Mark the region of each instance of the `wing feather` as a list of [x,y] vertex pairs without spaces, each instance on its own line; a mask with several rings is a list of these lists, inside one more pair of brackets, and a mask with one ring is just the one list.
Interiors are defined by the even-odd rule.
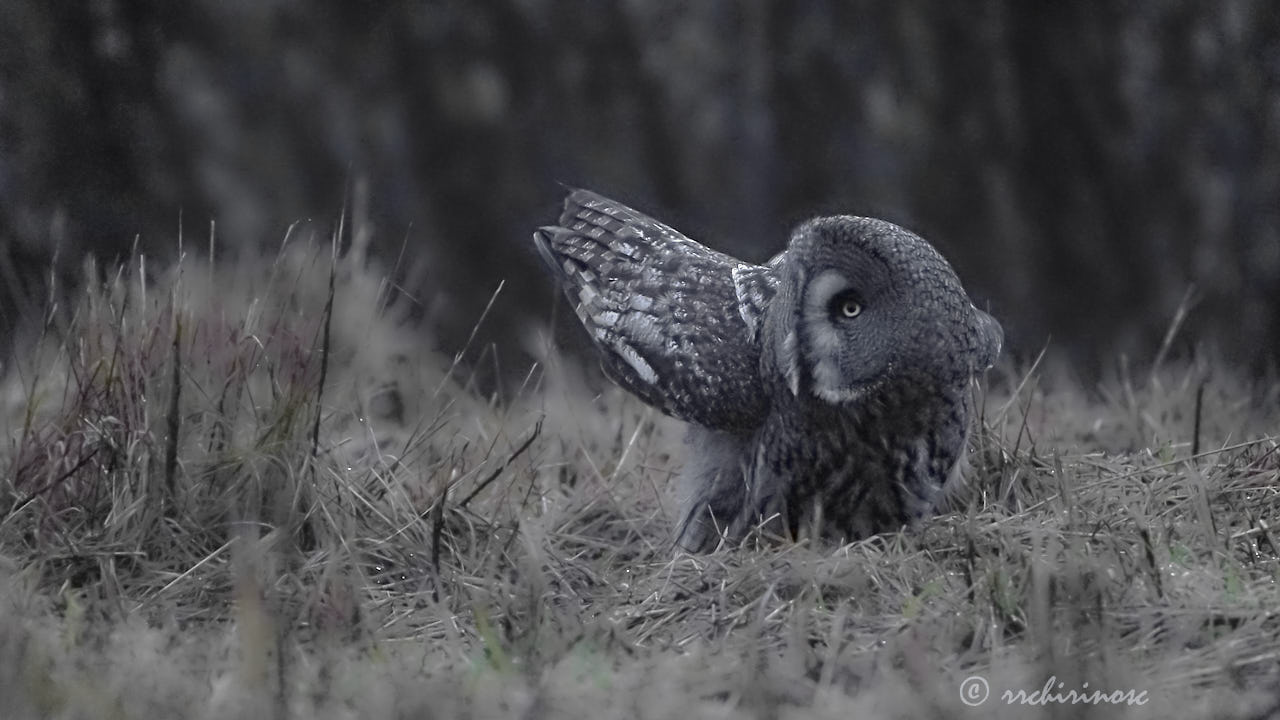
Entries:
[[539,253],[555,274],[600,353],[603,369],[613,380],[648,403],[673,416],[711,428],[741,432],[758,427],[768,407],[759,371],[759,324],[777,283],[774,268],[747,264],[699,244],[670,227],[624,205],[585,190],[573,190],[566,199],[558,225],[539,229],[533,236]]

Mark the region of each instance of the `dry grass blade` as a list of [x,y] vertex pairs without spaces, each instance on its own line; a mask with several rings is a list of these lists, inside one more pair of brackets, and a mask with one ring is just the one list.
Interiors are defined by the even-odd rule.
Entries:
[[480,493],[485,489],[522,454],[529,449],[541,433],[542,422],[540,418],[527,438],[509,455],[502,465],[495,469],[458,503],[459,509],[463,509]]

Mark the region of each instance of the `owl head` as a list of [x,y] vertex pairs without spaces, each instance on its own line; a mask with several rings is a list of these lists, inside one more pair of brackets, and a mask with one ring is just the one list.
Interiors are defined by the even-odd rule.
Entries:
[[796,227],[786,252],[777,260],[781,283],[765,317],[762,368],[766,377],[781,378],[794,395],[809,394],[834,405],[855,402],[888,383],[956,386],[990,365],[998,354],[1003,334],[995,320],[973,306],[950,265],[929,243],[911,232],[882,220],[849,216],[815,218]]

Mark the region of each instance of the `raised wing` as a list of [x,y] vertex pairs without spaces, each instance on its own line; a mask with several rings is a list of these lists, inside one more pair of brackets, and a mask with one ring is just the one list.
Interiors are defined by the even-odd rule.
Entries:
[[645,402],[684,420],[720,430],[746,432],[760,425],[768,404],[759,373],[758,327],[776,282],[772,268],[748,264],[700,245],[670,227],[624,205],[585,190],[573,190],[567,198],[557,226],[540,228],[533,236],[541,256],[557,276],[576,312],[599,350],[605,374]]

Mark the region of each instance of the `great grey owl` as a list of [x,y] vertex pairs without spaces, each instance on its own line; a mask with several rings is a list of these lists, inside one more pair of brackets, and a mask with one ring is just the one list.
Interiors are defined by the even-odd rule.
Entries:
[[993,364],[1004,336],[998,321],[974,307],[948,262],[921,237],[883,220],[850,216],[819,217],[797,226],[786,249],[762,266],[711,250],[642,213],[589,191],[572,190],[557,225],[537,229],[533,240],[598,348],[605,374],[647,403],[689,424],[676,545],[690,551],[708,551],[722,539],[738,541],[763,518],[789,532],[808,531],[850,540],[893,529],[932,512],[945,484],[955,476],[964,452],[973,403],[969,381]]

